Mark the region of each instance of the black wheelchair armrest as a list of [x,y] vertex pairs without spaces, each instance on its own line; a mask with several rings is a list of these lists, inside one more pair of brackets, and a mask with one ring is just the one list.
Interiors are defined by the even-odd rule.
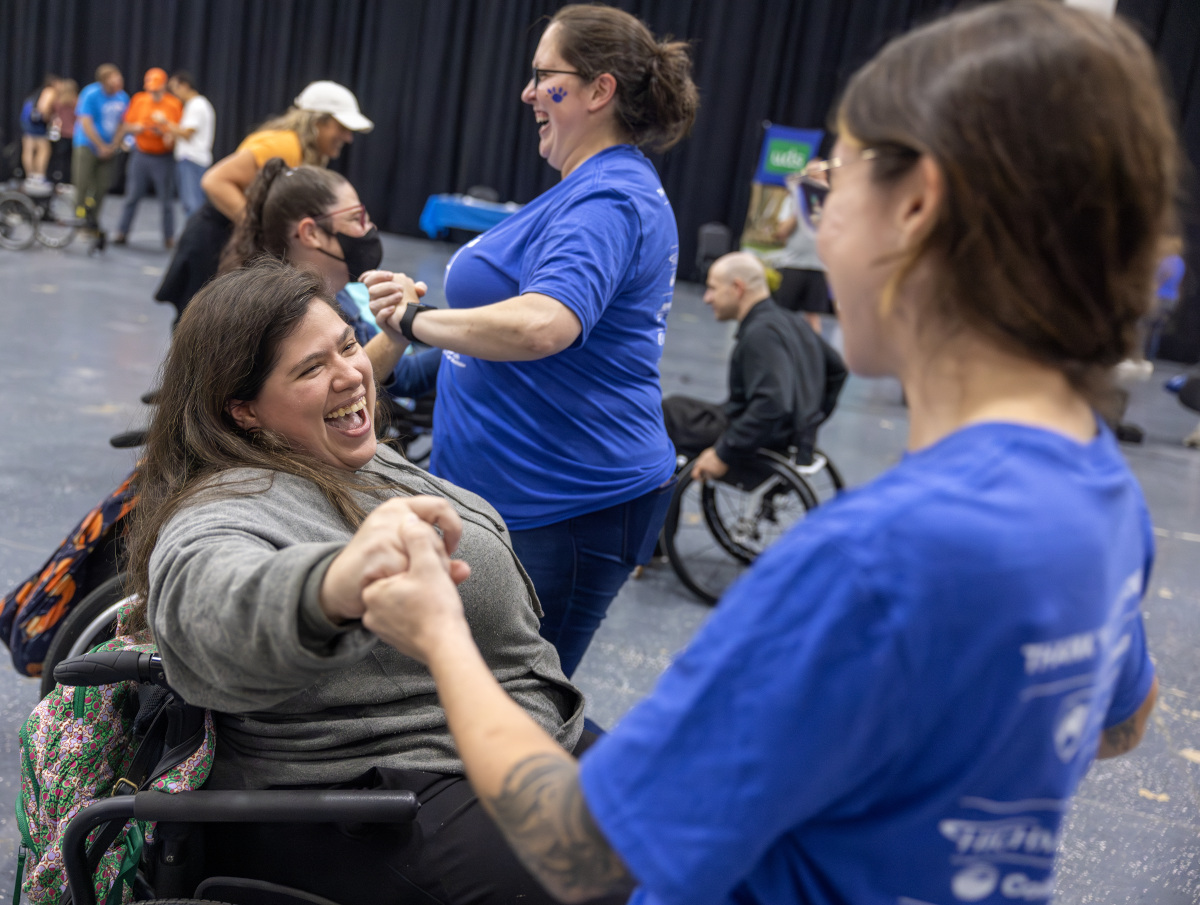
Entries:
[[63,836],[63,852],[69,888],[75,905],[95,905],[94,890],[87,866],[87,838],[93,829],[112,820],[125,821],[131,818],[147,821],[191,822],[402,823],[414,820],[420,806],[414,793],[407,790],[270,790],[266,791],[204,791],[175,793],[149,792],[98,800],[81,809],[68,826]]

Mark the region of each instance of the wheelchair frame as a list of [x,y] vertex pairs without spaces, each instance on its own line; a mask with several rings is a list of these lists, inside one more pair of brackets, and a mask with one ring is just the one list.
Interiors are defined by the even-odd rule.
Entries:
[[[200,791],[173,793],[144,791],[93,801],[77,813],[63,833],[63,855],[70,905],[97,905],[89,863],[88,836],[98,827],[118,820],[121,824],[132,818],[174,824],[263,822],[270,823],[406,823],[414,820],[421,805],[413,791],[404,790],[318,790]],[[55,677],[65,685],[101,685],[130,680],[166,688],[160,669],[146,668],[146,663],[126,651],[87,654],[61,662],[55,670]],[[205,878],[195,890],[200,895],[209,884],[238,889],[240,905],[259,901],[276,905],[308,905],[328,901],[302,891],[249,878]],[[176,904],[213,901],[173,896],[168,901]],[[200,710],[179,700],[166,704],[195,712]],[[189,872],[186,860],[179,868],[178,883]],[[178,739],[167,737],[164,747],[169,751]],[[172,867],[173,856],[166,857],[166,868]]]
[[[696,482],[690,476],[695,459],[682,466],[663,529],[662,546],[674,571],[686,588],[706,603],[715,604],[728,585],[775,539],[764,539],[775,531],[779,536],[823,501],[844,489],[842,475],[823,452],[816,450],[810,465],[796,464],[794,449],[786,456],[772,450],[760,449],[749,463],[737,463],[725,477],[716,481]],[[777,504],[781,494],[793,495],[791,511],[796,516],[785,522],[787,515]],[[681,531],[688,538],[681,543]],[[823,484],[819,493],[815,483]]]

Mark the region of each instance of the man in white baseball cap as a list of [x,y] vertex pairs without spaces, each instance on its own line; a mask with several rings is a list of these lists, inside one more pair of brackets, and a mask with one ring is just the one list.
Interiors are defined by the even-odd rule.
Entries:
[[374,123],[361,113],[356,97],[349,89],[333,81],[322,80],[310,83],[295,99],[295,106],[300,109],[331,114],[343,127],[355,132],[368,133],[374,128]]

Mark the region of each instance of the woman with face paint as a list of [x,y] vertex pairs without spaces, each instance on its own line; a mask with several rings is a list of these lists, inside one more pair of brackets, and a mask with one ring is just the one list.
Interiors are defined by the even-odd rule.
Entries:
[[579,5],[557,11],[538,43],[521,100],[531,107],[541,156],[562,175],[562,182],[457,253],[447,268],[445,288],[449,310],[429,310],[416,303],[392,307],[389,300],[373,303],[384,329],[447,351],[441,366],[431,471],[484,496],[503,514],[545,611],[542,634],[558,648],[566,675],[572,675],[610,603],[633,568],[650,555],[671,495],[676,455],[663,427],[659,365],[678,259],[675,218],[655,170],[639,149],[666,150],[688,134],[698,105],[687,44],[658,41],[638,19],[614,8]]
[[382,257],[382,244],[378,231],[352,185],[340,173],[307,164],[292,169],[280,157],[267,161],[247,190],[245,214],[222,254],[220,272],[229,272],[264,254],[316,272],[347,316],[384,389],[393,395],[415,398],[427,394],[435,385],[441,353],[433,349],[404,357],[408,341],[380,331],[368,306],[372,301],[388,305],[402,303],[404,289],[391,272],[378,270]]

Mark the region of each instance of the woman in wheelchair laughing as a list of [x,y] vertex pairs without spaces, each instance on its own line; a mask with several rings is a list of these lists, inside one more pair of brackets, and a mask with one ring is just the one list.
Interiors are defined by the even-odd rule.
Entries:
[[332,826],[226,825],[206,836],[206,870],[283,883],[345,903],[407,901],[539,902],[547,897],[514,858],[471,793],[428,671],[363,629],[361,590],[369,580],[405,567],[396,525],[409,513],[437,527],[456,559],[447,565],[461,580],[470,621],[495,678],[530,717],[569,752],[578,747],[583,729],[583,697],[563,676],[555,650],[538,635],[539,606],[498,513],[480,497],[427,474],[375,440],[376,391],[371,364],[321,277],[274,261],[220,276],[197,295],[182,317],[163,370],[162,390],[138,481],[140,500],[130,541],[130,583],[142,600],[172,687],[190,702],[216,710],[219,744],[208,788],[328,787],[412,789],[423,805],[415,824],[350,835]]

